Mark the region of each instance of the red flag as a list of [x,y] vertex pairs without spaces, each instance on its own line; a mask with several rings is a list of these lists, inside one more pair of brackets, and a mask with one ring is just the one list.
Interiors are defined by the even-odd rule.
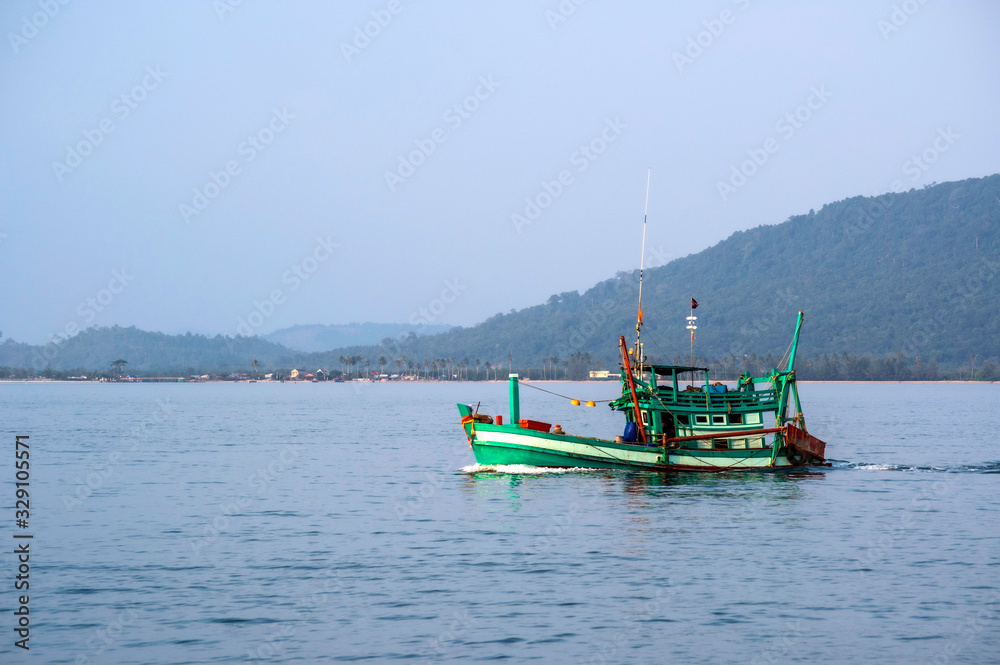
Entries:
[[643,313],[641,309],[641,306],[639,306],[638,313],[638,322],[641,326],[643,323]]
[[691,301],[691,309],[696,309],[699,305],[699,304],[692,296]]

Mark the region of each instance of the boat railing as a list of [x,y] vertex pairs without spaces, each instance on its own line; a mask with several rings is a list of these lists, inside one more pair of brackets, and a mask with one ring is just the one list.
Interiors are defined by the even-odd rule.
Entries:
[[666,404],[674,404],[681,407],[706,407],[706,399],[709,405],[728,406],[735,408],[742,408],[765,409],[769,407],[773,408],[778,403],[778,397],[773,390],[755,391],[746,391],[722,393],[688,392],[675,393],[672,389],[659,388],[657,396]]

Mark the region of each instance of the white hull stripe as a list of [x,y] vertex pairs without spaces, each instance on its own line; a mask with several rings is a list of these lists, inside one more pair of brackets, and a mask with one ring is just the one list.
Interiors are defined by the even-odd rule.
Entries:
[[[605,461],[655,465],[661,464],[660,450],[653,448],[648,451],[634,451],[615,448],[608,450],[599,445],[586,443],[571,436],[556,438],[525,435],[507,432],[476,432],[476,442],[481,445],[508,444],[546,451],[576,455]],[[668,454],[669,465],[696,466],[711,468],[762,468],[769,467],[770,457],[770,449],[735,449],[742,453],[755,455],[751,456],[730,457],[714,455],[700,455],[696,450]],[[783,456],[779,456],[775,461],[775,466],[791,466]]]

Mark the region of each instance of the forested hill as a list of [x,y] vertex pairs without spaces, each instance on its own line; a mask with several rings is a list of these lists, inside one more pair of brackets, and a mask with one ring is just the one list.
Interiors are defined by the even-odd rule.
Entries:
[[[730,368],[746,355],[782,357],[791,339],[797,310],[806,312],[800,354],[812,359],[823,354],[893,356],[934,361],[944,370],[967,365],[974,354],[981,364],[1000,355],[1000,174],[898,193],[846,199],[777,224],[738,232],[711,248],[646,271],[644,285],[645,351],[654,362],[687,359],[689,345],[685,319],[692,296],[700,302],[695,354],[699,362],[728,360]],[[326,352],[300,353],[261,338],[187,335],[172,336],[121,327],[90,329],[62,343],[36,347],[7,340],[0,346],[0,367],[105,370],[117,358],[129,360],[128,370],[184,374],[223,370],[246,372],[255,356],[264,371],[294,367],[340,369],[342,356],[356,356],[347,365],[381,367],[382,356],[394,372],[398,361],[451,367],[465,359],[513,368],[539,368],[557,358],[566,375],[580,376],[585,368],[616,369],[618,335],[634,339],[638,270],[601,282],[581,295],[575,291],[552,296],[545,304],[494,316],[474,327],[453,329],[438,335],[386,338],[381,345],[342,348]],[[826,372],[816,378],[889,378],[905,376],[882,372]]]
[[[909,358],[935,359],[942,366],[958,367],[974,353],[982,360],[1000,356],[1000,174],[873,197],[852,197],[791,218],[784,223],[738,232],[711,248],[645,272],[643,287],[646,355],[671,360],[689,353],[685,319],[692,296],[700,303],[695,355],[710,359],[751,354],[782,356],[790,341],[797,311],[805,311],[801,353],[810,356],[828,353],[881,355],[900,352]],[[615,368],[617,336],[634,334],[638,270],[601,282],[584,293],[570,292],[552,296],[547,303],[508,314],[499,314],[472,328],[457,328],[443,334],[369,347],[336,350],[320,361],[348,352],[374,358],[387,352],[420,363],[425,359],[463,357],[507,365],[509,355],[515,367],[539,367],[550,354],[565,360],[572,354],[590,353],[593,367]]]
[[447,331],[452,326],[436,324],[390,324],[366,322],[362,323],[325,325],[317,324],[301,324],[278,330],[263,336],[267,340],[294,350],[303,352],[324,351],[340,347],[377,344],[387,336],[407,335],[411,331],[420,336],[439,333]]
[[119,359],[127,360],[124,372],[155,373],[185,376],[207,372],[249,372],[253,358],[257,358],[261,368],[294,365],[299,359],[294,351],[258,337],[249,338],[218,335],[212,338],[201,335],[171,335],[140,330],[134,327],[114,326],[88,329],[69,339],[37,346],[20,343],[8,338],[0,346],[0,367],[62,370],[78,370],[82,373],[107,372],[111,363]]

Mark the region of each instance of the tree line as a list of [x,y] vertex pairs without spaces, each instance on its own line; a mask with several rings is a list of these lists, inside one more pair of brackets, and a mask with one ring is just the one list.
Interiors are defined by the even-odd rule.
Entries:
[[[356,354],[340,355],[341,368],[318,369],[321,380],[373,378],[375,366],[384,377],[387,366],[400,379],[448,381],[474,381],[505,380],[511,371],[535,380],[586,380],[593,369],[610,371],[612,379],[617,378],[620,365],[594,364],[589,353],[579,352],[562,359],[555,355],[546,356],[543,363],[525,366],[516,364],[511,354],[505,359],[487,360],[453,357],[413,360],[404,355],[391,359],[384,354],[372,359]],[[822,354],[796,359],[796,378],[809,381],[940,381],[947,380],[1000,381],[1000,365],[995,358],[980,359],[977,353],[970,355],[967,362],[956,368],[945,370],[939,369],[936,359],[910,358],[899,352],[893,354],[877,355],[842,353]],[[784,368],[787,359],[769,355],[748,354],[738,357],[731,354],[719,359],[694,358],[694,366],[708,368],[712,380],[733,381],[745,371],[756,377],[764,376],[772,367]],[[0,379],[27,379],[31,378],[66,379],[85,377],[89,380],[121,380],[127,360],[119,359],[105,370],[81,368],[65,370],[22,368],[0,366]],[[217,380],[257,378],[257,373],[203,370],[190,367],[183,377],[207,376]],[[678,355],[669,359],[649,357],[645,364],[669,364],[688,366],[692,358]],[[273,370],[274,379],[286,379],[296,367],[289,366]],[[128,373],[134,376],[157,376],[161,373],[145,370]]]

